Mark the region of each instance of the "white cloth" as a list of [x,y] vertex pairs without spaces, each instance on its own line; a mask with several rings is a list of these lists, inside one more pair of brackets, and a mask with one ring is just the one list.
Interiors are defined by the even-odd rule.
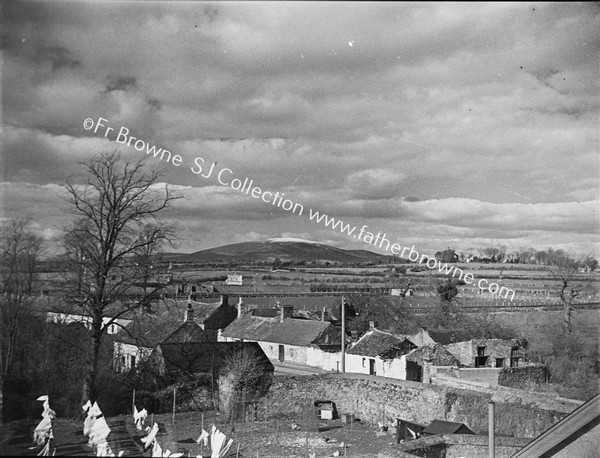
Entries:
[[96,419],[93,425],[90,432],[90,442],[92,446],[96,446],[100,444],[105,441],[108,436],[110,432],[110,429],[104,417]]
[[144,444],[144,448],[146,448],[152,443],[156,436],[159,428],[158,424],[155,422],[151,430],[147,436],[141,439],[142,443]]
[[203,442],[205,447],[209,446],[208,445],[208,443],[209,435],[207,431],[203,429],[200,436],[199,437],[196,441],[199,445],[202,441]]

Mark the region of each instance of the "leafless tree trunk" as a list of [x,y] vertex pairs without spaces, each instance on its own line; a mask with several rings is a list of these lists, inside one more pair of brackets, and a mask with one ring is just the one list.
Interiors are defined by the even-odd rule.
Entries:
[[92,398],[96,378],[102,340],[107,328],[120,317],[136,308],[147,306],[161,286],[157,284],[148,289],[141,288],[148,279],[147,270],[135,260],[141,256],[152,256],[164,243],[173,240],[173,232],[156,218],[176,198],[167,186],[159,190],[160,171],[145,171],[142,162],[123,162],[118,154],[114,152],[101,154],[90,161],[83,183],[67,182],[66,189],[68,194],[69,212],[76,216],[75,223],[66,232],[64,242],[68,257],[75,265],[76,273],[66,280],[74,293],[68,298],[70,302],[79,306],[90,315],[92,347],[82,391],[82,403]]
[[36,272],[37,265],[42,249],[42,239],[34,234],[29,225],[31,221],[27,218],[16,220],[9,220],[3,223],[0,229],[0,277],[1,281],[0,312],[0,423],[3,415],[3,393],[4,381],[12,370],[22,328],[22,321],[26,313],[25,307],[29,301]]
[[550,272],[551,276],[559,283],[559,287],[558,296],[561,302],[563,309],[563,329],[568,334],[572,334],[572,315],[576,308],[575,306],[577,298],[581,296],[584,291],[590,287],[589,283],[582,280],[579,275],[579,268],[584,264],[579,260],[573,259],[569,254],[561,250],[548,250],[547,257],[549,264],[546,269]]
[[2,376],[5,377],[11,370],[18,341],[21,321],[25,312],[24,307],[30,298],[37,265],[42,249],[42,239],[34,234],[29,227],[30,222],[28,218],[17,220],[10,220],[4,223],[0,231],[0,259],[2,298],[1,316],[2,330],[2,345],[0,345],[0,357]]

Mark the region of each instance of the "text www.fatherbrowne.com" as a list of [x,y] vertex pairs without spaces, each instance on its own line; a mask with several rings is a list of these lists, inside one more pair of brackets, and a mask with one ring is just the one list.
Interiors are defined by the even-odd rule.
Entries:
[[[367,231],[368,225],[363,225],[360,229],[324,213],[309,208],[309,219],[328,228],[353,237],[370,245],[414,262],[425,263],[428,268],[432,270],[437,268],[439,272],[463,280],[466,284],[471,285],[475,283],[474,275],[455,266],[451,266],[425,254],[420,255],[414,247],[403,247],[397,243],[393,243],[387,238],[387,234],[375,233]],[[190,169],[192,173],[205,179],[216,178],[220,184],[276,207],[300,216],[304,214],[304,205],[286,198],[284,193],[273,192],[254,185],[254,180],[247,177],[243,180],[234,176],[234,172],[228,168],[217,168],[214,162],[209,169],[203,158],[196,156]],[[96,120],[88,117],[83,124],[84,129],[95,133],[104,132],[104,138],[111,140],[112,135],[117,143],[133,146],[136,150],[159,159],[179,168],[184,162],[184,158],[165,149],[159,148],[131,135],[127,127],[121,126],[118,131],[108,125],[108,120],[100,117]],[[478,279],[476,283],[480,290],[485,290],[501,298],[508,298],[512,301],[515,296],[515,291],[494,283],[490,283],[485,279]]]
[[[325,226],[362,241],[372,246],[389,252],[402,258],[405,258],[413,262],[425,263],[428,268],[432,270],[437,269],[441,273],[464,281],[467,285],[472,285],[475,281],[474,275],[455,266],[451,266],[425,254],[420,255],[413,245],[411,247],[403,246],[397,243],[393,243],[387,238],[387,234],[375,233],[367,231],[368,226],[364,225],[359,229],[355,226],[349,224],[309,208],[309,219]],[[478,279],[476,283],[480,290],[487,290],[492,294],[497,295],[501,298],[508,298],[512,301],[515,296],[515,291],[495,283],[490,283],[484,278]]]

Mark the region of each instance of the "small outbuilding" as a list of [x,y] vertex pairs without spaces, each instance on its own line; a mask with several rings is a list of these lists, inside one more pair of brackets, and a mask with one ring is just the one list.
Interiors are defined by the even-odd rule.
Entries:
[[475,435],[475,432],[463,423],[452,422],[448,421],[440,420],[433,420],[422,432],[422,436],[429,436],[441,434],[468,434]]

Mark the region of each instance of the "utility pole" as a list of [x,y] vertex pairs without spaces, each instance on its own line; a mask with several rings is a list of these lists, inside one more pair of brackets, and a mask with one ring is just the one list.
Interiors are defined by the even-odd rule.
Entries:
[[488,444],[489,458],[495,458],[495,403],[491,401],[488,404]]
[[341,332],[341,372],[345,374],[345,309],[344,296],[342,296],[341,307],[341,321],[342,325]]

